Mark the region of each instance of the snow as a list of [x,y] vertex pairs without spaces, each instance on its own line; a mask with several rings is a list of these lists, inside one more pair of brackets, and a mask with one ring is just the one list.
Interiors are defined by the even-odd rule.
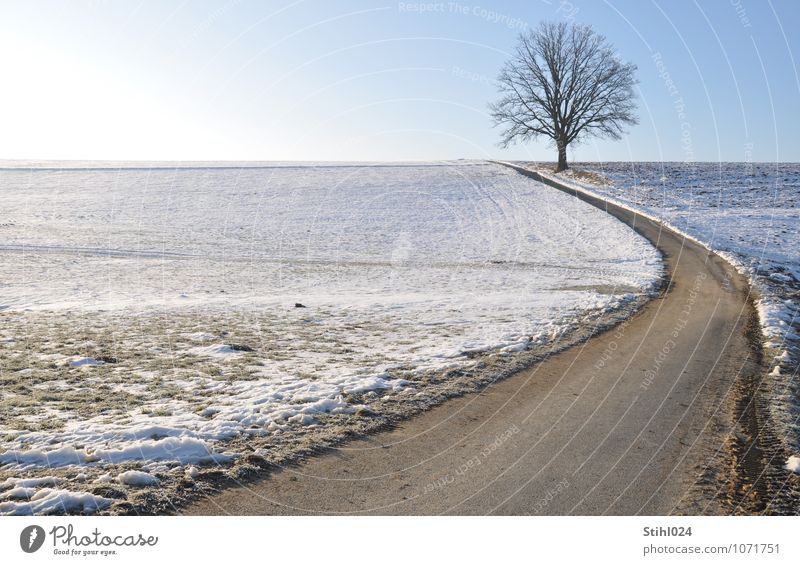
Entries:
[[168,460],[185,464],[189,463],[218,462],[226,461],[230,458],[225,454],[213,453],[203,441],[196,439],[184,437],[183,438],[169,437],[158,440],[148,440],[129,443],[126,447],[118,449],[97,450],[90,455],[92,459],[116,463],[133,460],[158,461]]
[[[12,465],[17,468],[44,467],[53,468],[99,462],[119,463],[129,461],[172,461],[184,464],[191,463],[224,462],[229,460],[230,456],[218,453],[213,453],[203,441],[197,439],[184,437],[169,437],[157,440],[134,440],[122,430],[111,435],[106,431],[106,437],[115,437],[118,443],[125,447],[108,449],[97,449],[93,451],[78,450],[69,445],[52,450],[33,449],[29,450],[10,450],[0,455],[0,465]],[[184,429],[177,432],[184,433]]]
[[86,367],[102,365],[103,362],[90,357],[81,357],[70,361],[70,366],[75,367]]
[[42,476],[44,477],[26,478],[9,477],[0,484],[0,491],[11,488],[25,488],[49,486],[56,486],[59,481],[58,477],[50,476]]
[[[393,399],[396,407],[421,397],[449,371],[472,370],[486,355],[515,356],[537,346],[545,346],[652,291],[661,277],[660,255],[645,239],[603,212],[494,163],[463,161],[435,163],[350,164],[271,164],[255,167],[0,168],[4,219],[0,257],[4,265],[2,346],[20,367],[18,387],[0,391],[4,399],[23,398],[34,385],[46,400],[30,414],[22,403],[0,419],[0,471],[34,476],[51,469],[91,471],[109,480],[120,472],[114,465],[136,463],[148,474],[172,465],[190,469],[236,461],[241,453],[230,447],[232,440],[253,437],[267,442],[326,427],[332,417],[342,426]],[[68,407],[77,393],[96,399],[96,390],[104,391],[95,409],[78,412]],[[64,372],[56,381],[51,365]]]
[[19,450],[8,450],[0,454],[0,465],[12,465],[19,468],[31,467],[29,466],[52,468],[83,463],[85,459],[84,455],[70,445],[64,445],[56,449],[48,450],[41,449]]
[[33,496],[37,491],[37,489],[32,487],[16,487],[0,493],[0,500],[6,500],[23,499],[27,500],[33,497]]
[[160,481],[154,476],[145,472],[133,470],[129,470],[119,474],[116,478],[119,483],[130,486],[151,486],[156,484]]
[[229,345],[225,344],[216,344],[207,346],[191,348],[187,350],[191,354],[204,356],[217,357],[225,357],[231,355],[236,355],[241,353],[241,351],[235,349]]
[[215,339],[215,335],[205,332],[194,332],[186,334],[185,335],[189,340],[201,342],[208,341]]
[[27,501],[22,502],[14,501],[6,501],[0,502],[0,515],[38,515],[56,513],[85,513],[89,514],[108,507],[112,504],[112,500],[107,498],[84,492],[71,492],[67,490],[46,488],[38,491]]

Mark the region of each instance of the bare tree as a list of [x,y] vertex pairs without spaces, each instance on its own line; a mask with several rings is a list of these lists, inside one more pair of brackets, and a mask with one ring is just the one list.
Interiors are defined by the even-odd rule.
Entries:
[[536,29],[521,35],[514,55],[505,65],[498,79],[502,97],[490,107],[496,125],[505,126],[500,145],[506,147],[517,141],[526,141],[542,136],[552,139],[558,151],[557,173],[567,168],[567,148],[569,144],[590,136],[619,139],[624,132],[623,126],[637,124],[633,88],[637,81],[634,76],[636,65],[619,61],[605,37],[595,32],[590,26],[564,23],[544,22]]

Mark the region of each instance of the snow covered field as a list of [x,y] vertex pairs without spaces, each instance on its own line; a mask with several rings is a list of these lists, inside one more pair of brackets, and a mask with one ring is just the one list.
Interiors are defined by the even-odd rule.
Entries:
[[355,433],[368,431],[485,383],[628,314],[657,285],[661,270],[658,254],[645,240],[603,212],[496,164],[459,161],[442,163],[306,164],[273,163],[260,166],[181,166],[9,163],[0,171],[2,198],[0,241],[0,513],[160,511],[166,509],[184,493],[290,460]]
[[[800,453],[800,393],[796,381],[800,359],[800,209],[800,164],[792,163],[576,163],[573,169],[601,175],[595,178],[577,176],[569,171],[559,177],[596,193],[654,216],[720,253],[750,277],[758,294],[758,304],[770,367],[773,416],[783,429],[790,449]],[[540,165],[534,167],[544,172],[547,168]]]

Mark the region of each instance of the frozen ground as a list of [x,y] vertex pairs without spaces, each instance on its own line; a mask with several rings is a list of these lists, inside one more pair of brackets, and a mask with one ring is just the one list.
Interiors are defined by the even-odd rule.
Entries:
[[354,433],[370,430],[485,383],[626,315],[654,288],[661,272],[658,254],[644,239],[602,212],[496,164],[462,161],[433,164],[267,164],[260,166],[181,166],[9,163],[0,172],[3,203],[0,238],[0,513],[161,511],[186,492],[289,460]]
[[[758,294],[758,303],[770,371],[773,416],[783,429],[790,449],[800,453],[800,393],[796,381],[800,359],[800,198],[800,163],[742,163],[576,163],[573,169],[591,174],[585,175],[569,171],[559,176],[590,190],[654,216],[719,252],[750,277]],[[796,456],[787,465],[797,472]],[[548,166],[539,164],[536,168],[547,172]]]

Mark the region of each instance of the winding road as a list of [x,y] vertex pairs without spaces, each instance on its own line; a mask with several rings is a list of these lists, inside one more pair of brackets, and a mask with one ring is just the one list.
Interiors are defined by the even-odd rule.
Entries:
[[724,469],[740,385],[758,373],[758,344],[750,337],[755,316],[747,283],[727,262],[696,243],[650,219],[514,166],[518,171],[575,196],[612,214],[651,241],[663,254],[667,276],[662,293],[624,323],[479,392],[446,403],[400,424],[396,429],[357,440],[245,486],[232,488],[202,499],[183,510],[187,514],[510,514],[514,515],[714,513],[719,497],[723,497]]

